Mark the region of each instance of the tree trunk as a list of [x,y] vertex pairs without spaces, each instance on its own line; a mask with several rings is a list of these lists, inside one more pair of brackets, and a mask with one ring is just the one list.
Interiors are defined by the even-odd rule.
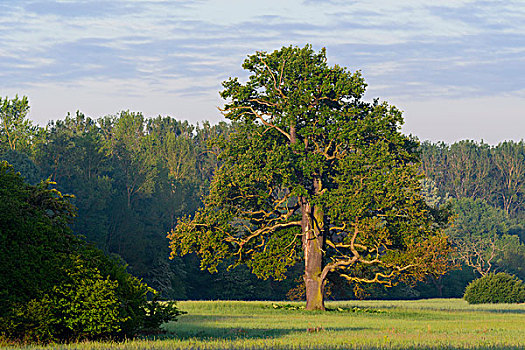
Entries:
[[304,277],[306,292],[307,310],[325,310],[324,301],[324,290],[325,282],[322,276],[322,249],[324,241],[323,232],[323,220],[324,212],[319,208],[313,207],[303,199],[302,208],[302,219],[303,245],[305,264],[305,272]]
[[[322,277],[322,272],[323,268],[322,263],[324,239],[323,233],[324,223],[324,213],[321,207],[313,206],[304,198],[300,199],[301,204],[302,220],[301,224],[302,230],[302,237],[305,265],[304,279],[306,291],[306,310],[325,310],[324,301],[324,293],[325,281]],[[290,125],[290,143],[295,144],[298,140],[295,125]],[[318,194],[321,190],[321,182],[317,178],[314,182],[315,193]]]

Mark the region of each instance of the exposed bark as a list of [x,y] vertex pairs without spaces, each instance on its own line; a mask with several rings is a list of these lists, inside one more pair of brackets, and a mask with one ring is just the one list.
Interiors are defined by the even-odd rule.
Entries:
[[290,125],[290,140],[290,144],[295,144],[297,141],[297,136],[296,129],[294,125]]
[[[326,281],[322,274],[323,268],[322,264],[323,252],[322,250],[324,242],[323,230],[324,222],[324,213],[320,207],[313,206],[304,198],[299,198],[302,216],[301,222],[302,236],[302,241],[305,265],[305,272],[303,278],[305,283],[306,295],[306,310],[325,310],[324,301],[324,289]],[[296,125],[290,124],[290,143],[294,144],[299,141],[295,126]],[[314,180],[314,190],[317,194],[320,191],[321,184],[319,180]]]
[[[305,272],[303,278],[305,283],[306,295],[306,310],[325,310],[324,299],[324,290],[326,282],[322,264],[324,239],[323,231],[324,225],[324,213],[321,207],[311,205],[305,198],[299,198],[302,216],[301,222],[302,236],[302,241],[305,265]],[[299,141],[295,126],[296,125],[290,124],[290,143],[294,144]],[[317,195],[321,190],[321,182],[317,178],[314,182],[314,191]]]
[[[313,206],[304,199],[302,199],[302,219],[303,247],[305,263],[305,272],[304,277],[306,292],[307,310],[325,310],[324,299],[324,290],[326,281],[322,273],[323,269],[322,265],[324,238],[324,213],[321,207],[317,206]],[[316,192],[320,189],[320,182],[316,180],[314,183]]]

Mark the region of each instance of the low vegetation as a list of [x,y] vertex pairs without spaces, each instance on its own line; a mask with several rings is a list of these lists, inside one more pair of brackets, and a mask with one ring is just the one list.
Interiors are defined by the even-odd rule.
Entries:
[[0,162],[0,287],[0,337],[18,343],[33,342],[38,343],[61,342],[89,339],[121,339],[134,336],[138,333],[156,331],[162,323],[175,319],[179,312],[173,304],[160,304],[155,300],[149,303],[146,296],[155,292],[139,279],[129,274],[117,260],[106,256],[103,252],[74,236],[67,224],[75,213],[68,199],[52,188],[52,183],[45,181],[37,185],[30,185],[6,162]]
[[[434,299],[413,301],[367,301],[327,302],[328,312],[309,312],[300,308],[304,303],[247,302],[231,301],[194,301],[180,302],[179,307],[189,313],[180,317],[177,323],[168,323],[163,327],[168,332],[163,335],[119,343],[87,342],[51,346],[44,349],[199,349],[389,349],[469,349],[516,350],[525,347],[525,305],[510,304],[502,305],[470,305],[462,299]],[[294,310],[290,306],[299,307]],[[272,305],[283,306],[277,308]]]
[[475,280],[468,285],[465,292],[464,299],[470,304],[495,303],[525,303],[525,283],[514,276],[504,273],[492,273],[486,275],[479,279]]

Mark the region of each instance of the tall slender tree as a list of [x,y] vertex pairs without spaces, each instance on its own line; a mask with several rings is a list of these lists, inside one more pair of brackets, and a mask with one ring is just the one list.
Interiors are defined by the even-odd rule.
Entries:
[[26,96],[19,98],[17,94],[12,100],[7,98],[3,99],[0,96],[0,154],[8,150],[23,152],[30,152],[33,147],[37,144],[36,139],[43,132],[40,128],[33,125],[31,120],[27,116],[29,109],[29,103]]
[[525,203],[525,144],[522,140],[518,143],[510,141],[506,141],[501,143],[496,147],[492,151],[495,170],[493,175],[495,178],[497,198],[496,202],[500,205],[507,214],[512,216],[523,207],[523,203]]
[[130,209],[137,194],[148,194],[152,193],[158,171],[154,151],[155,141],[155,135],[145,133],[145,121],[142,113],[135,113],[127,111],[122,111],[118,117],[106,117],[98,120],[105,139],[107,155],[115,159],[116,166],[122,172],[126,189],[127,205]]

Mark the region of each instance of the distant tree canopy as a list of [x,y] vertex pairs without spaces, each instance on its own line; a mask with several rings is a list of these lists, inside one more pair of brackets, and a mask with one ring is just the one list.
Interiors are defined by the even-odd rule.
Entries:
[[523,217],[525,213],[524,205],[525,199],[525,145],[523,141],[518,142],[508,141],[503,142],[496,146],[490,146],[484,143],[477,143],[468,140],[449,145],[442,143],[433,144],[425,141],[420,147],[422,164],[422,169],[426,175],[435,182],[441,196],[450,196],[456,198],[468,197],[475,199],[482,199],[493,206],[503,209],[507,215],[513,218]]
[[420,148],[422,163],[421,168],[433,183],[433,199],[440,204],[449,201],[456,216],[454,223],[447,231],[457,250],[455,257],[457,261],[473,269],[479,275],[484,276],[488,273],[506,271],[525,280],[525,213],[523,206],[525,199],[525,142],[506,141],[495,146],[469,141],[461,141],[451,145],[441,143],[433,144],[425,141]]
[[80,113],[50,124],[46,142],[39,145],[34,160],[44,177],[48,177],[57,182],[61,191],[76,194],[73,202],[78,208],[80,215],[72,224],[73,230],[83,235],[105,252],[118,254],[129,264],[131,272],[143,278],[153,287],[169,298],[182,298],[186,295],[184,277],[177,264],[168,264],[168,250],[165,235],[175,224],[178,217],[186,213],[192,213],[200,204],[200,196],[206,190],[210,174],[215,165],[215,157],[206,151],[206,139],[217,133],[229,131],[226,125],[211,126],[205,123],[201,128],[165,116],[146,120],[142,114],[125,111],[115,116],[107,116],[96,121],[89,118]]
[[20,98],[17,96],[13,99],[4,98],[0,97],[0,152],[4,152],[8,150],[27,152],[34,148],[37,143],[36,138],[39,133],[39,128],[33,125],[31,121],[26,117],[29,110],[29,103],[27,97]]
[[481,199],[474,200],[470,198],[461,198],[451,202],[453,211],[457,215],[453,225],[446,230],[457,249],[456,256],[459,261],[472,268],[482,276],[486,275],[492,271],[499,255],[504,249],[506,232],[508,232],[507,224],[508,220],[503,210],[491,206]]
[[328,67],[324,49],[317,53],[307,46],[305,48],[285,47],[272,53],[258,52],[245,60],[243,67],[252,74],[244,85],[237,78],[226,81],[221,95],[228,101],[224,109],[225,117],[240,124],[231,135],[218,141],[220,166],[212,181],[209,194],[194,218],[181,221],[170,236],[173,255],[195,252],[200,256],[203,266],[213,271],[222,260],[235,258],[233,265],[246,263],[257,276],[282,278],[286,268],[304,259],[307,309],[324,309],[324,291],[327,275],[336,272],[352,282],[392,284],[396,278],[421,280],[428,274],[444,274],[448,269],[449,246],[439,227],[439,222],[421,196],[416,153],[417,143],[400,133],[401,112],[385,103],[367,103],[361,99],[366,86],[359,72],[351,73],[339,66]]
[[[206,193],[217,162],[214,149],[208,149],[208,140],[231,131],[232,126],[226,123],[193,125],[168,117],[146,118],[140,113],[124,111],[116,115],[92,119],[79,112],[48,124],[46,128],[34,126],[37,137],[27,137],[31,142],[28,147],[0,150],[0,159],[6,160],[33,185],[47,178],[57,182],[56,188],[63,193],[75,194],[70,200],[77,207],[78,215],[69,225],[76,234],[95,244],[107,254],[116,255],[126,263],[130,272],[142,278],[165,298],[184,299],[189,297],[201,299],[216,299],[219,294],[229,298],[270,299],[283,299],[291,286],[289,282],[280,284],[261,281],[241,270],[220,273],[213,276],[199,269],[199,264],[190,256],[170,262],[166,234],[176,223],[180,216],[193,213],[201,204],[201,196]],[[242,279],[242,283],[228,289],[228,294],[220,294],[225,290],[223,286],[233,279]],[[265,285],[257,291],[246,292],[241,285]],[[17,104],[6,98],[5,106]],[[25,123],[33,125],[24,113]],[[133,125],[134,133],[125,131]],[[32,133],[32,129],[24,129]]]

